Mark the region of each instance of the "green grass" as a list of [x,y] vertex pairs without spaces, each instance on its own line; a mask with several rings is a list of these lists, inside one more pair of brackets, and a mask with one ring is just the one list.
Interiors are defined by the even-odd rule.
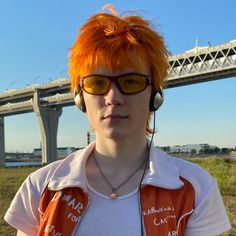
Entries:
[[[227,236],[236,235],[236,161],[228,158],[206,158],[202,159],[198,158],[189,159],[206,169],[217,181],[224,200],[225,206],[233,228],[229,233],[222,235]],[[0,236],[11,236],[16,235],[16,231],[7,224],[3,219],[5,213],[10,204],[10,203],[19,187],[24,180],[31,172],[35,171],[39,167],[22,167],[18,168],[0,168],[0,226]]]
[[16,235],[16,230],[8,225],[4,220],[3,218],[5,214],[5,213],[9,206],[11,201],[15,195],[16,192],[24,180],[31,172],[35,171],[38,167],[19,167],[17,168],[0,168],[0,221],[0,235],[3,236],[11,236]]
[[206,169],[217,181],[220,190],[223,197],[223,200],[232,226],[232,230],[228,233],[222,234],[225,236],[230,235],[228,236],[235,235],[236,235],[236,161],[235,159],[225,158],[215,157],[217,158],[206,158],[202,159],[200,158],[188,159],[190,160]]

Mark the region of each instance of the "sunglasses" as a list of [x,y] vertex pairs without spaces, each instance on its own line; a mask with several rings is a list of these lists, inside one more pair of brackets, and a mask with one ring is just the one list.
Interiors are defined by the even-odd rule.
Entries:
[[146,89],[147,86],[152,84],[151,81],[150,76],[148,75],[133,73],[129,73],[127,74],[116,76],[109,76],[94,74],[96,75],[89,75],[81,78],[80,83],[80,88],[81,88],[87,93],[94,95],[105,95],[109,90],[112,82],[114,82],[120,92],[120,93],[128,95],[135,94],[139,93]]

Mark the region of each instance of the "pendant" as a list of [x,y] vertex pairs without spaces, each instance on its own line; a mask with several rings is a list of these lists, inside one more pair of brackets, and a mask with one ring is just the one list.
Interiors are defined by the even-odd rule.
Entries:
[[118,195],[117,193],[113,191],[110,195],[111,200],[112,199],[116,199]]

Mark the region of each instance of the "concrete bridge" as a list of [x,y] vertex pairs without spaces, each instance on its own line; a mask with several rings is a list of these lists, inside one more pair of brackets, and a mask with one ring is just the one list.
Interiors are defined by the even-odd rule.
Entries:
[[[59,118],[62,113],[63,107],[74,105],[73,96],[70,92],[70,83],[68,79],[62,79],[44,84],[36,84],[20,89],[13,90],[11,89],[0,94],[0,165],[5,165],[5,152],[4,117],[19,114],[30,112],[34,112],[38,118],[41,132],[42,154],[42,163],[49,163],[55,161],[57,156],[57,134]],[[166,88],[170,88],[221,79],[233,77],[236,77],[236,40],[229,41],[231,42],[215,46],[197,47],[185,52],[177,55],[171,55],[169,58],[170,69],[167,81]]]

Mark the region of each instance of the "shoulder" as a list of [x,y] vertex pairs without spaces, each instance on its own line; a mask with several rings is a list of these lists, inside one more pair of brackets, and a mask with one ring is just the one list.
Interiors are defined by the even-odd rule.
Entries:
[[180,175],[181,176],[187,179],[192,182],[192,181],[196,181],[200,183],[206,184],[210,184],[214,181],[213,177],[209,174],[210,173],[197,164],[194,163],[190,161],[175,157],[171,156],[170,157],[177,167]]
[[47,185],[48,182],[53,175],[53,174],[58,167],[62,162],[62,160],[59,160],[42,167],[29,175],[27,179],[33,184],[31,185],[33,185],[39,189],[44,189],[45,185]]
[[198,165],[190,161],[175,157],[168,154],[158,148],[155,147],[155,158],[160,158],[165,159],[167,160],[165,161],[172,162],[175,167],[177,168],[179,175],[191,181],[192,180],[196,179],[201,182],[202,181],[208,180],[212,183],[213,179],[211,175],[204,169]]
[[157,148],[155,148],[155,158],[161,158],[166,160],[166,162],[171,162],[172,164],[172,168],[176,168],[176,173],[177,171],[180,178],[184,178],[186,181],[190,182],[194,189],[195,190],[196,200],[197,201],[203,197],[207,194],[207,192],[216,187],[217,187],[217,184],[213,177],[204,169],[198,165],[192,162],[178,158],[172,156],[168,154]]
[[75,160],[75,158],[79,158],[81,151],[82,150],[78,151],[77,151],[68,156],[64,159],[53,162],[41,168],[30,174],[26,180],[27,181],[35,188],[35,191],[42,193],[45,188],[48,184],[49,182],[58,171],[56,170],[60,169],[60,171],[61,175],[65,174],[63,170],[66,170],[70,164],[71,162],[72,164]]

